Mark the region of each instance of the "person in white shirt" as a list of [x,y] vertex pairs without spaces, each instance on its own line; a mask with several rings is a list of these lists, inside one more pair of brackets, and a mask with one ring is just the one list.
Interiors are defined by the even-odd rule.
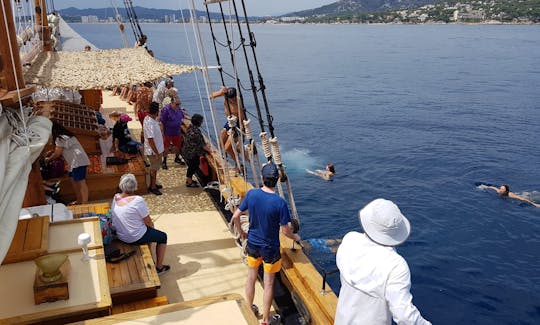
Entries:
[[365,233],[352,231],[345,235],[336,255],[336,263],[340,271],[341,285],[334,325],[354,324],[387,325],[392,324],[392,319],[398,324],[405,324],[426,325],[431,323],[423,318],[412,302],[410,272],[406,261],[396,251],[394,247],[406,241],[410,233],[410,223],[392,201],[381,199],[376,199],[359,211],[359,219]]
[[145,201],[142,197],[134,194],[137,189],[137,182],[134,174],[124,174],[120,179],[119,186],[121,193],[115,195],[111,205],[112,217],[112,223],[118,237],[122,241],[126,243],[140,245],[145,244],[156,243],[156,270],[160,275],[170,269],[170,266],[163,264],[167,243],[167,234],[154,228],[154,224],[149,214],[149,211]]
[[144,142],[144,151],[150,164],[149,170],[150,178],[150,185],[148,191],[156,195],[160,195],[162,194],[156,182],[157,178],[157,172],[160,168],[162,163],[162,157],[164,150],[164,142],[161,128],[157,119],[159,112],[159,104],[155,102],[151,102],[148,113],[143,122]]
[[163,80],[158,84],[157,88],[154,92],[152,102],[156,102],[160,105],[160,109],[163,106],[161,106],[163,102],[163,101],[167,95],[168,90],[174,87],[174,82],[172,78],[172,77]]

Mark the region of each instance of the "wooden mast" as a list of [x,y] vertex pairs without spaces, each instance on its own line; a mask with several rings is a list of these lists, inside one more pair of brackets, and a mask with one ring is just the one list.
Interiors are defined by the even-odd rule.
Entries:
[[35,87],[26,87],[21,65],[16,37],[16,33],[10,1],[11,0],[0,0],[1,5],[0,16],[0,44],[3,44],[0,47],[0,103],[4,106],[13,106],[19,102],[19,93],[21,98],[27,97],[35,91]]
[[[10,0],[0,0],[0,45],[0,79],[0,102],[3,107],[10,107],[19,108],[19,101],[23,101],[31,95],[35,90],[34,86],[26,87],[24,79],[16,36],[16,32]],[[23,203],[23,207],[41,205],[46,203],[39,166],[37,160],[33,164],[30,172],[26,194]]]
[[46,9],[46,4],[44,0],[34,0],[35,8],[36,26],[39,30],[39,33],[42,33],[41,36],[43,43],[43,51],[52,51],[51,32],[51,27],[49,27]]

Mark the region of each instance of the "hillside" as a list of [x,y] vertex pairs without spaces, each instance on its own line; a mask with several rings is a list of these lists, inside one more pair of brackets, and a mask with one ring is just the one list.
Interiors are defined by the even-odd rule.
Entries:
[[453,0],[444,1],[438,0],[342,0],[335,3],[315,9],[287,14],[286,17],[299,17],[298,22],[323,23],[424,23],[447,23],[456,22],[479,23],[519,23],[523,24],[540,23],[540,0],[463,0],[459,1]]
[[322,15],[334,15],[354,13],[365,12],[380,12],[399,9],[406,9],[419,7],[428,4],[436,3],[439,0],[341,0],[334,3],[313,9],[290,13],[284,16],[295,16],[304,17]]

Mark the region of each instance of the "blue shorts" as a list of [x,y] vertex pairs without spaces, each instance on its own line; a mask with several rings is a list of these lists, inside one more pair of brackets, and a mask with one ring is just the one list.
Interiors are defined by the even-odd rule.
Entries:
[[127,143],[123,145],[120,145],[118,149],[122,152],[124,153],[131,154],[137,154],[142,146],[143,145],[139,142],[131,140]]
[[130,244],[135,244],[139,245],[148,243],[155,242],[159,244],[166,244],[167,242],[167,234],[161,231],[151,227],[147,227],[147,230],[143,236],[138,240]]
[[226,122],[223,128],[227,131],[230,130],[230,126],[229,126],[228,122]]
[[258,268],[262,263],[265,272],[270,273],[274,273],[278,272],[281,268],[281,263],[280,246],[261,246],[253,245],[248,242],[246,250],[247,252],[247,263],[249,267],[254,268]]
[[85,179],[86,178],[87,170],[87,166],[81,166],[76,168],[74,168],[70,173],[69,171],[69,176],[75,181],[80,181]]

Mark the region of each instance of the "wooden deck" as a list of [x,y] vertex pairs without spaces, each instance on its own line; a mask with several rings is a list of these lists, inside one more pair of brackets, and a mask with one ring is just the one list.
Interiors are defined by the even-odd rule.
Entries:
[[139,324],[178,324],[191,325],[214,324],[258,325],[258,321],[245,301],[240,295],[222,295],[178,303],[113,315],[107,317],[80,322],[75,324],[89,324],[104,325],[121,323],[134,325]]

